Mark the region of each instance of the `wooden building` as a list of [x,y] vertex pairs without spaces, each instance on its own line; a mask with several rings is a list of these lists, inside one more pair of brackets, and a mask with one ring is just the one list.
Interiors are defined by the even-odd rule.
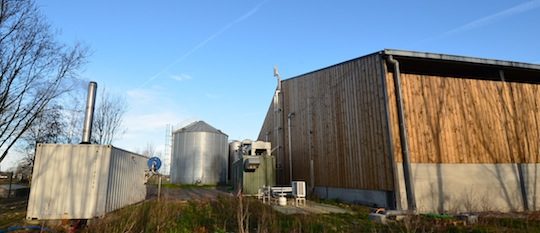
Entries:
[[336,198],[375,206],[424,212],[499,210],[503,211],[536,210],[540,208],[539,186],[540,130],[540,65],[439,54],[394,50],[384,50],[378,52],[285,80],[279,84],[265,119],[258,139],[271,141],[276,148],[278,183],[286,184],[293,180],[305,180],[311,190],[321,198]]

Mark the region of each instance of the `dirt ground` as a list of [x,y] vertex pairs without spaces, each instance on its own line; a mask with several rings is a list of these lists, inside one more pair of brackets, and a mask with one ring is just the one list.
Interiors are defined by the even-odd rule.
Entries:
[[0,198],[0,229],[7,228],[5,227],[21,224],[25,222],[26,213],[28,201],[28,197],[19,197],[15,198]]
[[[161,195],[161,199],[167,200],[180,201],[188,201],[192,200],[196,201],[201,200],[201,201],[214,200],[220,195],[225,196],[231,196],[232,194],[226,191],[226,187],[205,187],[201,188],[192,187],[188,188],[162,188]],[[148,186],[147,191],[147,200],[153,199],[157,198],[158,191],[156,186]]]

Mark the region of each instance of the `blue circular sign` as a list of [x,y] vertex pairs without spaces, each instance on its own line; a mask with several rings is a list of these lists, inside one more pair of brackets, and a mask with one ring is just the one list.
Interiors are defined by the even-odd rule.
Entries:
[[157,157],[151,157],[147,162],[148,168],[152,171],[156,171],[160,169],[162,163],[160,159]]

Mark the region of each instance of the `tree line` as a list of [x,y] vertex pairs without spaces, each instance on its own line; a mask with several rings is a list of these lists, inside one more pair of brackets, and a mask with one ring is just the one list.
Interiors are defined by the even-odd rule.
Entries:
[[[35,147],[39,143],[79,143],[81,139],[87,81],[81,80],[79,76],[81,71],[89,56],[89,48],[79,43],[67,44],[59,41],[53,29],[34,2],[30,0],[0,0],[0,163],[8,156],[12,156],[18,152],[25,156],[20,164],[31,167],[33,163]],[[108,93],[103,87],[98,96],[94,119],[92,143],[111,144],[115,138],[124,133],[126,129],[122,127],[123,116],[127,110],[127,105],[124,98]]]

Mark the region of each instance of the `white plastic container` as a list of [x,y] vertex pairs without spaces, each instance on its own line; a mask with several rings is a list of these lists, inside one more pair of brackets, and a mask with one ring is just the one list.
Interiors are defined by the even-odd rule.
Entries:
[[102,145],[82,144],[78,145],[64,144],[38,144],[36,154],[27,213],[27,219],[89,219],[101,216],[107,213],[131,204],[143,201],[146,197],[145,174],[147,158],[143,156],[108,145]]
[[287,205],[287,201],[286,197],[282,196],[281,196],[279,197],[278,198],[278,205],[282,206],[286,206]]
[[305,198],[306,196],[306,188],[305,181],[292,181],[292,195],[296,198]]

